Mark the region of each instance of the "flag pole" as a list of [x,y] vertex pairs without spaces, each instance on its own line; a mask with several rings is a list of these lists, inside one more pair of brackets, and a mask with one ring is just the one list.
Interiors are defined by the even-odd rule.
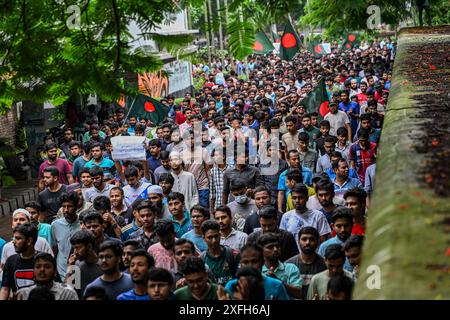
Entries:
[[125,118],[125,120],[127,120],[129,115],[136,100],[137,96],[138,95],[136,95],[131,105]]

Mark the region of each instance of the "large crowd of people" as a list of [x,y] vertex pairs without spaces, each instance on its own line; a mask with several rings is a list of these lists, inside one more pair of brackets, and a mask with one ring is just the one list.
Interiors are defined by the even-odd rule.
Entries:
[[[366,214],[374,187],[377,149],[390,90],[395,44],[389,39],[375,40],[345,51],[334,42],[331,53],[318,58],[308,51],[301,51],[293,61],[281,61],[278,54],[251,55],[247,64],[227,59],[193,67],[194,77],[205,82],[195,93],[187,93],[179,104],[173,96],[164,97],[161,102],[170,108],[166,119],[156,127],[150,120],[127,116],[126,109],[90,106],[85,121],[86,131],[81,141],[75,141],[73,128],[65,127],[62,142],[49,135],[46,139],[39,172],[39,198],[12,212],[11,234],[0,237],[1,275],[0,299],[71,300],[259,300],[321,299],[340,300],[350,299],[354,284],[357,280],[366,225]],[[113,160],[111,138],[118,135],[145,136],[145,161]],[[325,114],[309,110],[302,102],[324,81],[329,101]]]

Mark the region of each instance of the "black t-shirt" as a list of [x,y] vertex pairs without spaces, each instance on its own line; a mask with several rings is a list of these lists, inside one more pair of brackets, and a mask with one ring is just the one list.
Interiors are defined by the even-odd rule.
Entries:
[[39,194],[39,201],[42,207],[42,209],[45,213],[45,223],[51,223],[55,218],[60,207],[60,203],[59,199],[62,194],[66,192],[66,186],[62,185],[60,189],[56,192],[50,192],[48,188],[47,188]]
[[9,257],[6,261],[3,270],[2,287],[9,287],[15,294],[19,289],[34,285],[34,257],[38,252],[31,258],[27,259],[23,259],[19,254],[15,254]]
[[303,297],[306,297],[311,280],[314,275],[323,271],[327,269],[324,259],[317,254],[314,260],[311,264],[306,264],[300,259],[300,255],[297,255],[287,260],[286,263],[293,263],[299,268],[301,276],[303,280],[303,285],[302,289],[303,293]]

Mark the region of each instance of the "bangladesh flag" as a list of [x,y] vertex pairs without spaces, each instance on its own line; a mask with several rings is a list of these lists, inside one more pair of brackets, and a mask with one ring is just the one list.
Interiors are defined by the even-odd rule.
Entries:
[[159,125],[162,121],[166,119],[169,112],[170,108],[166,106],[160,102],[150,97],[143,94],[138,94],[133,104],[134,97],[128,96],[126,102],[127,107],[130,111],[129,115],[139,117],[137,118],[151,120],[155,125]]
[[357,36],[357,34],[355,33],[351,33],[347,35],[343,43],[343,48],[346,50],[352,49],[356,44]]
[[293,59],[296,54],[300,49],[300,44],[301,46],[300,40],[290,22],[285,27],[283,35],[281,39],[280,54],[280,56],[281,60],[285,60],[289,61]]
[[326,49],[324,48],[323,44],[316,42],[310,42],[309,46],[308,48],[310,52],[314,54],[315,57],[320,58],[324,55],[328,54],[327,53]]
[[274,50],[274,46],[273,45],[270,41],[269,39],[263,31],[259,31],[255,36],[255,42],[253,46],[253,53],[257,54],[261,54],[264,55],[270,53]]
[[306,97],[301,101],[301,105],[305,106],[307,113],[318,112],[318,122],[322,121],[325,116],[329,111],[329,106],[328,108],[329,101],[325,83],[324,79],[321,79],[318,84],[318,87],[313,91]]

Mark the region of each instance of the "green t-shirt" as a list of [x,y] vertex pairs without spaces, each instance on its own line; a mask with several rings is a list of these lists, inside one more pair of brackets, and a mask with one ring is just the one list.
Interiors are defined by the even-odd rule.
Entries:
[[[175,291],[175,294],[178,300],[197,300],[197,299],[193,297],[190,289],[189,286],[185,286]],[[205,297],[201,300],[218,300],[217,295],[217,285],[213,283],[210,283],[211,287],[209,291]]]
[[[89,140],[90,140],[90,134],[88,130],[84,135],[83,138],[83,143]],[[100,138],[106,138],[106,134],[102,131],[99,131],[99,134]]]
[[217,257],[211,256],[208,251],[202,253],[202,258],[214,277],[213,281],[218,284],[225,285],[229,281],[233,279],[236,271],[237,262],[234,256],[231,248],[226,248],[223,246],[221,246],[223,250],[221,255]]

